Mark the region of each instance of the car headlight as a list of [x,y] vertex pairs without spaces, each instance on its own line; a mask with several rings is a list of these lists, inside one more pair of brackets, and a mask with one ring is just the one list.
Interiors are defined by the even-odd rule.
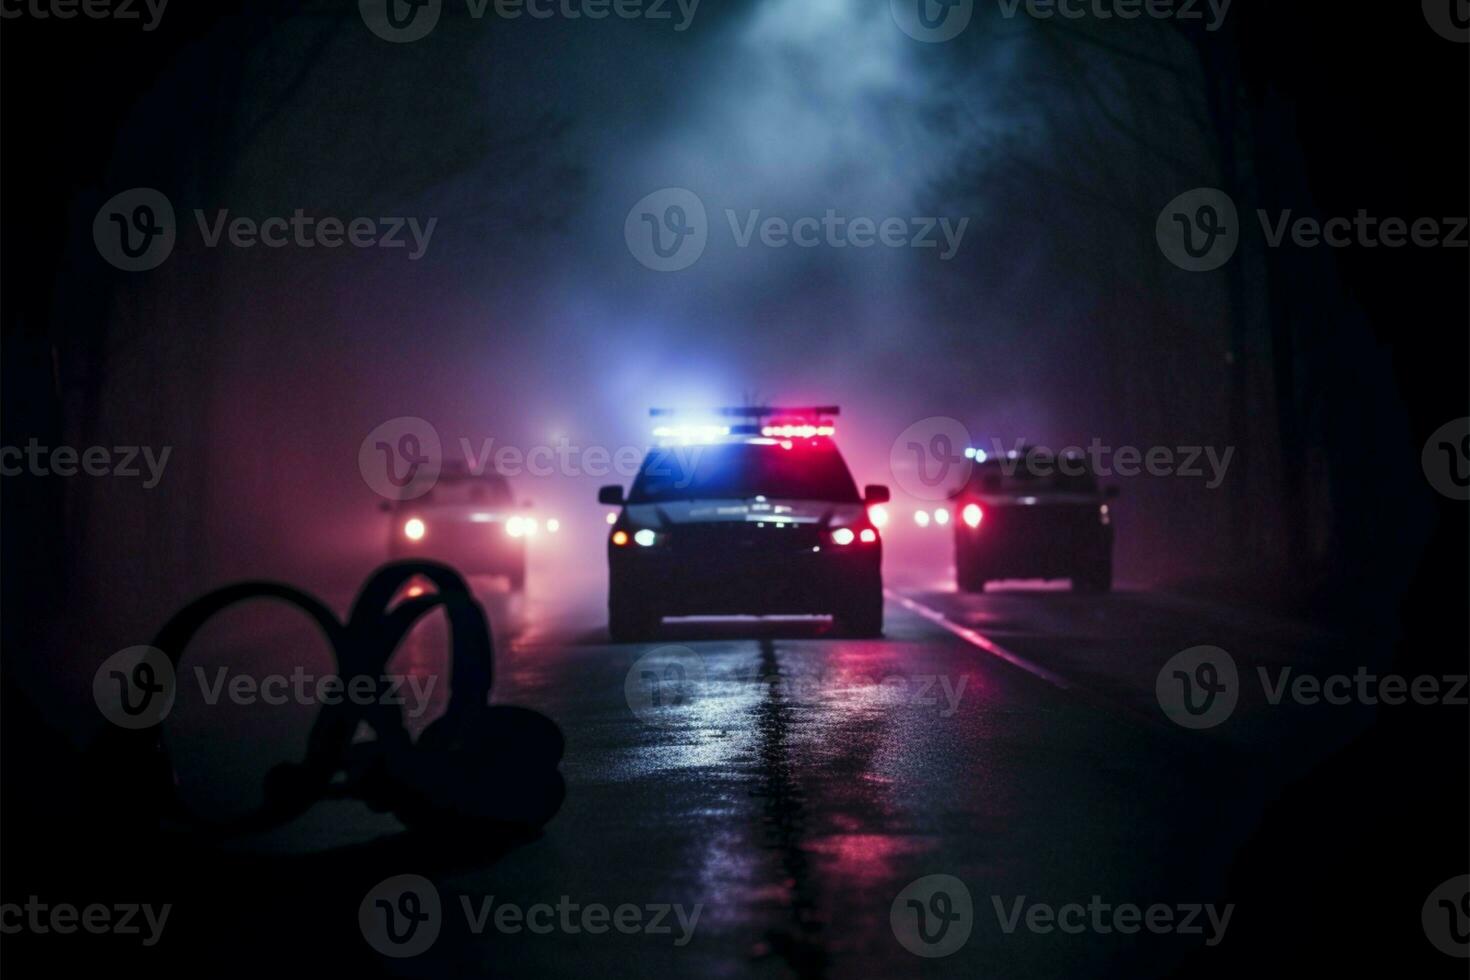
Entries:
[[619,527],[613,531],[610,539],[612,544],[619,547],[635,544],[644,548],[652,547],[661,543],[665,536],[654,529],[648,528],[627,528]]

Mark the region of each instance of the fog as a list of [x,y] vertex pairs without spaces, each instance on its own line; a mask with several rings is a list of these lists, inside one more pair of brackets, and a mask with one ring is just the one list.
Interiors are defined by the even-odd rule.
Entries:
[[[1157,210],[1179,191],[1219,181],[1218,142],[1201,124],[1205,67],[1183,33],[1158,23],[1098,39],[977,8],[974,26],[952,45],[921,44],[897,28],[887,5],[846,0],[770,0],[703,6],[683,33],[670,22],[470,19],[453,3],[428,39],[387,45],[351,18],[310,5],[266,24],[231,18],[179,49],[122,121],[88,196],[75,203],[70,263],[96,270],[90,218],[117,187],[159,187],[178,213],[179,241],[169,262],[145,275],[98,273],[101,289],[68,291],[57,302],[68,318],[101,325],[96,336],[59,352],[71,403],[64,436],[72,444],[172,446],[169,468],[156,489],[116,480],[68,487],[69,547],[101,644],[140,642],[168,611],[202,588],[242,576],[281,577],[339,592],[383,558],[388,525],[357,463],[360,444],[382,422],[409,415],[431,423],[445,448],[643,447],[651,405],[690,408],[752,401],[841,404],[839,438],[860,483],[889,483],[897,492],[890,569],[944,570],[944,536],[914,537],[910,475],[890,468],[892,444],[907,427],[938,416],[962,421],[976,443],[1237,448],[1235,482],[1221,492],[1194,478],[1119,479],[1119,578],[1147,584],[1236,560],[1268,567],[1289,551],[1277,502],[1282,476],[1270,364],[1239,369],[1252,410],[1231,433],[1226,392],[1238,349],[1266,327],[1264,292],[1249,259],[1232,307],[1221,279],[1192,279],[1164,261],[1152,237]],[[203,230],[223,209],[235,216],[411,217],[434,224],[420,259],[408,248],[208,248]],[[512,476],[517,495],[567,525],[553,553],[573,569],[600,569],[603,527],[595,487],[628,479],[581,468]],[[665,273],[644,266],[624,238],[634,204],[668,187],[690,190],[705,208],[708,244],[692,266]],[[927,228],[935,247],[764,244],[752,221],[822,219],[828,214]],[[1380,437],[1400,436],[1403,424],[1383,370],[1355,372]],[[1360,317],[1343,302],[1339,342],[1351,349],[1367,334]],[[1251,519],[1227,529],[1229,502],[1246,500]],[[1248,322],[1245,342],[1231,332],[1231,316]],[[1326,461],[1312,486],[1328,493]],[[1154,61],[1173,65],[1165,87]],[[1302,532],[1327,541],[1322,522]]]

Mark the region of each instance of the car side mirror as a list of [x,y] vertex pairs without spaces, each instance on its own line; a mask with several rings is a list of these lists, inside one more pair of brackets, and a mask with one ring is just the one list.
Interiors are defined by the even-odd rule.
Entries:
[[607,485],[600,488],[598,494],[598,503],[611,506],[621,506],[624,502],[623,488],[619,485]]
[[1119,488],[1116,486],[1108,486],[1103,489],[1103,494],[1106,499],[1115,499],[1119,496],[1120,492]]
[[868,504],[879,504],[889,502],[891,498],[890,489],[885,485],[871,484],[864,487],[864,501]]

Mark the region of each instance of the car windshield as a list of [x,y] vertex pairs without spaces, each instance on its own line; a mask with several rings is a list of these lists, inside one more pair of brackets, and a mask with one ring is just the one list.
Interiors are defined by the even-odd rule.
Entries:
[[1033,455],[1023,460],[994,461],[977,467],[971,481],[972,488],[987,494],[1054,492],[1059,493],[1095,493],[1097,489],[1096,479],[1083,459],[1070,457],[1057,458]]
[[631,503],[720,498],[747,499],[755,496],[857,503],[860,499],[854,481],[838,451],[827,446],[785,442],[666,447],[650,451],[633,485],[629,499]]
[[442,506],[503,506],[511,503],[513,498],[508,484],[502,477],[492,476],[448,479],[442,477],[429,492],[418,499],[415,503]]

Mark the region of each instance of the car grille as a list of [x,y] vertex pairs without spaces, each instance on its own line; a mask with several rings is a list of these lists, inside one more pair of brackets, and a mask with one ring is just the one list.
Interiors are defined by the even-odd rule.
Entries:
[[754,556],[809,552],[821,543],[821,532],[816,524],[784,524],[733,521],[716,523],[676,525],[668,530],[670,547],[682,559],[693,561],[727,558],[735,554]]

